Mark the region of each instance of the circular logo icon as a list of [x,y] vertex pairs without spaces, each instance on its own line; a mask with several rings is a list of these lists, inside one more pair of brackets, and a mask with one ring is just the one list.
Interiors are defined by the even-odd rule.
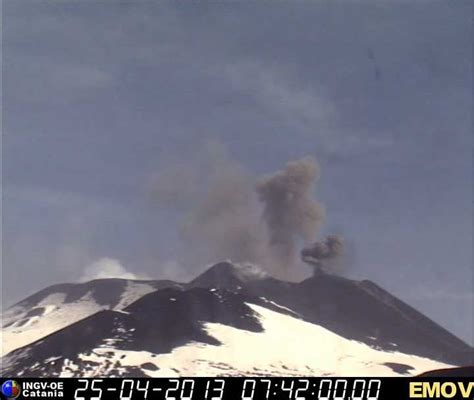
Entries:
[[2,385],[1,390],[3,395],[9,399],[15,399],[19,396],[21,392],[21,388],[19,383],[13,380],[6,380]]

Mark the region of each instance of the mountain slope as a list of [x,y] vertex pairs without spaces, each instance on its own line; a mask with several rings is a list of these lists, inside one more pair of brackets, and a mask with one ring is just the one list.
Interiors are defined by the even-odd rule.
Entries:
[[[377,292],[372,288],[377,286],[369,281],[355,281],[327,274],[321,274],[289,287],[280,285],[275,289],[273,284],[267,285],[262,281],[254,283],[256,290],[271,299],[298,312],[307,321],[321,325],[344,337],[364,342],[386,350],[396,350],[431,358],[454,364],[465,364],[472,363],[472,348],[414,309],[381,289]],[[366,289],[370,285],[371,290]]]
[[386,375],[419,374],[431,369],[442,369],[451,366],[474,364],[472,348],[423,315],[370,281],[356,281],[322,273],[298,283],[280,281],[264,274],[257,267],[237,265],[227,262],[214,265],[187,285],[166,281],[130,281],[112,280],[94,281],[84,284],[48,288],[14,306],[20,311],[5,329],[11,340],[30,340],[26,345],[11,351],[2,359],[4,374],[24,376],[92,375],[109,376],[232,375],[252,374],[257,375]]
[[175,283],[170,281],[138,281],[119,279],[102,279],[78,284],[62,284],[49,287],[27,298],[8,309],[2,316],[2,332],[3,336],[1,350],[1,354],[6,354],[15,349],[29,344],[56,331],[68,326],[101,310],[110,309],[122,309],[144,295],[160,288],[179,286]]
[[122,311],[102,311],[25,348],[14,351],[4,359],[4,374],[18,376],[153,376],[202,375],[206,376],[263,375],[398,375],[448,367],[449,365],[416,356],[374,349],[362,343],[346,339],[320,326],[303,321],[290,312],[264,300],[226,291],[196,288],[187,290],[164,289],[147,295]]
[[474,353],[471,347],[419,312],[370,281],[357,281],[321,272],[315,276],[298,283],[280,281],[270,277],[257,274],[252,275],[248,274],[243,278],[239,278],[242,274],[237,267],[227,263],[220,263],[190,283],[204,287],[216,287],[231,290],[240,287],[245,294],[264,297],[297,312],[304,320],[323,326],[344,337],[360,341],[379,348],[391,351],[395,350],[430,358],[457,365],[474,364]]

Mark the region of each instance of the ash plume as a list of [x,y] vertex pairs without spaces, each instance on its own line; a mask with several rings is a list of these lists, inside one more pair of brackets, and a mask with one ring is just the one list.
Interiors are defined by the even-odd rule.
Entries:
[[324,216],[322,207],[313,197],[313,190],[318,177],[318,166],[314,159],[308,157],[287,163],[285,169],[263,178],[257,182],[256,189],[259,199],[263,205],[263,218],[269,234],[269,248],[274,260],[278,260],[279,270],[279,275],[285,275],[288,271],[297,261],[297,250],[299,242],[308,243],[314,239]]
[[265,233],[262,225],[259,220],[258,206],[254,194],[252,178],[241,168],[233,163],[229,163],[216,168],[209,180],[206,194],[196,202],[195,206],[184,219],[180,231],[181,236],[193,260],[208,263],[229,259],[235,262],[253,262],[262,264],[265,254]]
[[315,268],[314,273],[316,274],[322,271],[326,272],[333,271],[337,268],[344,254],[344,242],[342,236],[338,235],[328,235],[325,240],[315,242],[301,251],[301,257],[304,262],[311,265]]
[[195,268],[230,259],[233,263],[255,263],[263,266],[266,252],[266,236],[265,227],[260,218],[260,208],[255,192],[255,178],[240,164],[235,162],[224,147],[218,141],[211,140],[203,142],[203,147],[194,153],[192,158],[177,160],[163,167],[161,171],[153,176],[149,186],[148,191],[155,206],[166,213],[169,219],[169,212],[177,221],[178,242],[173,257],[180,276],[195,277],[196,273]]
[[[281,279],[296,280],[304,278],[306,273],[298,256],[299,249],[314,240],[323,219],[323,208],[314,198],[314,189],[319,173],[316,161],[309,157],[289,162],[284,169],[260,178],[251,174],[240,164],[236,163],[220,145],[213,142],[205,148],[205,152],[196,159],[196,163],[188,166],[170,167],[154,178],[150,192],[156,205],[174,212],[177,218],[181,245],[176,255],[176,265],[186,268],[229,260],[235,263],[247,263],[259,265],[272,275]],[[196,272],[189,271],[190,276]]]

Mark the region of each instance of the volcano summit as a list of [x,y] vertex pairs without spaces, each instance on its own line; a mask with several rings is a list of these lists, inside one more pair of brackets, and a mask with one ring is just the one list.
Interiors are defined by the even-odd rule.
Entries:
[[213,266],[189,283],[178,283],[170,281],[140,281],[113,279],[97,280],[79,284],[66,284],[51,286],[16,304],[6,311],[3,318],[3,344],[2,371],[3,375],[43,377],[62,376],[161,376],[303,375],[390,376],[419,374],[427,371],[472,364],[474,351],[471,347],[408,305],[370,281],[351,280],[323,272],[297,283],[278,280],[263,273],[256,267],[222,262]]

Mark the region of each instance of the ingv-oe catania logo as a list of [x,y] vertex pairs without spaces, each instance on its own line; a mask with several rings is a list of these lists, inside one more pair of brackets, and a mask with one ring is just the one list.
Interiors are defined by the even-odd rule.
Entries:
[[4,396],[9,399],[15,399],[20,395],[21,391],[21,387],[19,383],[13,380],[7,380],[2,384],[1,391]]

